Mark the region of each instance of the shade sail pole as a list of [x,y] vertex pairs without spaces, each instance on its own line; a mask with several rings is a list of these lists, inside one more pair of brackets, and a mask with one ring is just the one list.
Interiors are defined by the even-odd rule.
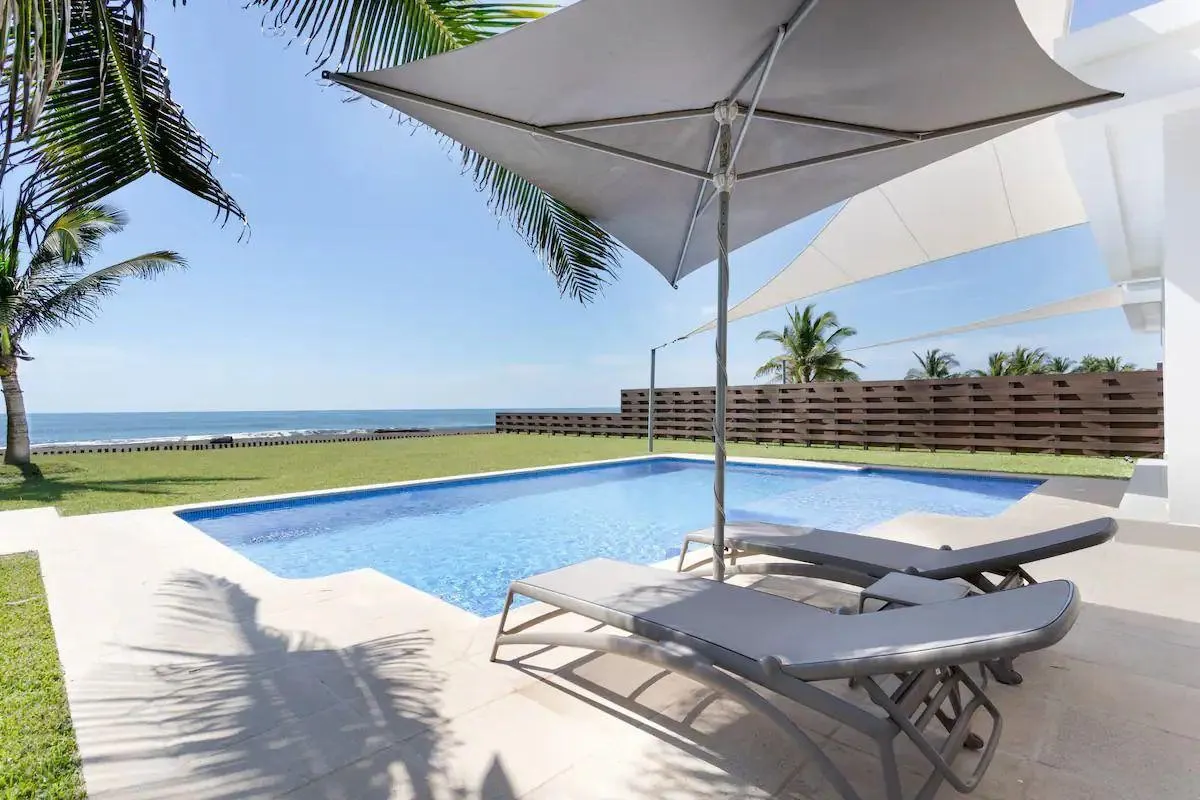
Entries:
[[715,348],[716,362],[715,405],[713,423],[714,455],[714,501],[713,550],[714,578],[719,582],[723,581],[725,570],[724,558],[726,438],[727,352],[727,334],[729,285],[728,232],[731,191],[734,179],[732,169],[732,125],[737,113],[737,105],[731,102],[717,104],[714,113],[718,124],[717,145],[717,171],[713,177],[718,196],[717,242],[718,247],[717,302],[718,316]]

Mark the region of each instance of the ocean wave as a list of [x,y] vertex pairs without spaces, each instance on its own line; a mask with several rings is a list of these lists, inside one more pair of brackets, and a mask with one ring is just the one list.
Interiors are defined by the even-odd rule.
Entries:
[[156,444],[176,444],[192,442],[206,442],[219,437],[231,437],[236,440],[243,439],[263,439],[328,435],[348,435],[369,433],[371,429],[361,428],[349,429],[288,429],[246,432],[193,434],[172,436],[154,436],[127,438],[43,442],[35,443],[31,447],[63,447],[110,446]]

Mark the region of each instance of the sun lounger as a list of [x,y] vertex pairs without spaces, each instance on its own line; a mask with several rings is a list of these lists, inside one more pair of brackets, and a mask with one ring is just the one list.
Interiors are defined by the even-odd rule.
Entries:
[[[1060,581],[952,601],[864,615],[839,615],[771,594],[651,567],[598,559],[511,583],[491,658],[504,645],[565,646],[618,654],[673,670],[725,694],[770,719],[815,760],[839,795],[850,800],[861,797],[819,745],[776,706],[734,676],[766,688],[862,732],[878,744],[886,799],[902,800],[903,794],[894,747],[895,738],[904,733],[932,765],[932,773],[915,795],[915,800],[931,799],[944,780],[965,794],[979,783],[995,752],[1002,728],[1000,712],[961,665],[1009,657],[1055,644],[1072,628],[1079,603],[1073,583]],[[971,719],[982,710],[993,722],[974,767],[967,775],[952,766],[970,735]],[[630,634],[576,633],[529,629],[550,617],[570,612]],[[518,594],[553,606],[550,612],[505,630],[512,599]],[[832,692],[845,684],[818,684],[848,677],[864,688],[875,710]],[[926,730],[935,719],[947,730],[944,740]]]
[[[1117,527],[1112,518],[1099,518],[1046,531],[956,550],[944,546],[939,549],[857,534],[760,522],[729,523],[725,529],[725,544],[731,553],[732,572],[763,574],[786,574],[832,579],[863,587],[894,571],[935,579],[961,578],[985,593],[1036,583],[1024,568],[1026,564],[1096,546],[1112,539]],[[690,544],[712,544],[711,529],[686,535],[677,566],[681,572]],[[746,555],[768,555],[788,561],[736,566],[736,558]]]

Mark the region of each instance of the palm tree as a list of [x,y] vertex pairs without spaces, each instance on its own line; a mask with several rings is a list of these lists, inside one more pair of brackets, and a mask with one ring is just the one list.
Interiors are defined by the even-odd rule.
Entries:
[[1101,357],[1089,354],[1081,358],[1079,366],[1074,371],[1078,373],[1101,373],[1131,371],[1138,370],[1136,364],[1125,361],[1121,356],[1109,356]]
[[1008,354],[1006,375],[1019,375],[1040,374],[1046,372],[1049,359],[1047,351],[1043,348],[1035,348],[1031,349],[1024,346],[1018,346]]
[[969,370],[966,374],[970,376],[980,377],[1001,376],[1008,374],[1008,366],[1009,354],[1002,351],[997,351],[990,354],[988,358],[988,366],[986,370],[975,369]]
[[808,304],[802,312],[794,307],[788,310],[788,322],[782,331],[764,330],[757,335],[756,341],[770,341],[779,344],[785,352],[768,360],[756,373],[755,378],[769,377],[791,382],[804,383],[819,381],[856,381],[860,377],[846,365],[862,367],[861,363],[844,355],[840,348],[840,344],[857,333],[853,328],[841,326],[834,312],[824,312],[817,317],[814,304]]
[[948,378],[953,377],[953,370],[958,367],[959,363],[953,353],[942,351],[937,348],[927,350],[924,356],[920,355],[915,352],[913,354],[918,360],[919,368],[910,369],[906,375],[906,379],[913,380]]
[[1076,363],[1072,358],[1061,356],[1056,356],[1049,359],[1046,363],[1046,372],[1053,374],[1064,374],[1072,371]]
[[28,173],[20,192],[27,215],[21,220],[28,244],[43,234],[45,223],[67,210],[91,204],[144,175],[154,172],[198,197],[214,204],[223,220],[234,217],[245,223],[245,214],[212,173],[215,154],[172,99],[164,65],[151,48],[151,39],[142,28],[143,0],[8,0],[0,9],[9,37],[0,59],[0,181],[16,168]]
[[125,278],[152,278],[168,270],[187,266],[184,258],[172,251],[154,251],[87,273],[84,268],[100,248],[104,236],[121,231],[127,221],[123,212],[99,204],[66,211],[48,224],[42,239],[24,262],[6,257],[21,250],[12,240],[21,238],[20,226],[13,221],[0,224],[0,245],[4,257],[0,262],[0,375],[7,416],[7,439],[4,462],[32,472],[28,424],[18,372],[20,361],[31,359],[24,344],[33,335],[90,320],[98,313],[101,298],[114,293]]
[[[14,166],[31,167],[34,175],[23,184],[21,194],[36,211],[21,221],[29,242],[39,236],[45,221],[68,209],[94,203],[143,175],[154,172],[215,205],[224,219],[246,217],[212,173],[213,152],[171,97],[165,66],[150,47],[152,39],[143,28],[145,0],[8,0],[0,8],[8,39],[0,55],[0,182]],[[466,0],[250,0],[248,6],[263,10],[268,27],[304,41],[317,67],[361,71],[393,66],[462,47],[544,15],[553,5],[524,2],[477,3]],[[489,198],[490,209],[508,220],[554,276],[562,293],[586,302],[593,299],[618,268],[620,246],[592,221],[511,172],[460,146],[464,167]]]

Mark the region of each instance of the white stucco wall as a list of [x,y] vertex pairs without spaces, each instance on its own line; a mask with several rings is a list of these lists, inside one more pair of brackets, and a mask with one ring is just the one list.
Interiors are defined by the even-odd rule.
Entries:
[[1171,522],[1200,524],[1200,108],[1163,117],[1163,135],[1165,222],[1163,230],[1164,248],[1164,387],[1166,441],[1168,466],[1167,475],[1168,512]]

